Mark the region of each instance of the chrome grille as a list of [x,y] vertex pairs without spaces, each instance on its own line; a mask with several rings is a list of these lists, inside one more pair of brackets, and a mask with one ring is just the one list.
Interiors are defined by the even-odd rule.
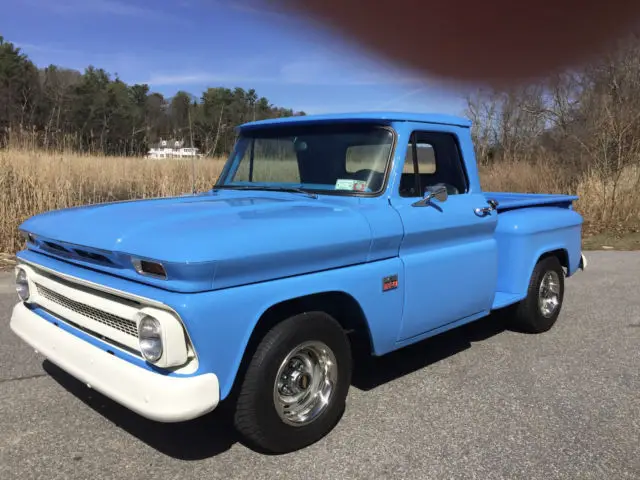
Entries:
[[137,338],[138,333],[137,330],[136,322],[123,318],[117,316],[73,300],[65,296],[61,295],[42,285],[36,283],[38,294],[50,301],[55,303],[65,308],[105,325]]

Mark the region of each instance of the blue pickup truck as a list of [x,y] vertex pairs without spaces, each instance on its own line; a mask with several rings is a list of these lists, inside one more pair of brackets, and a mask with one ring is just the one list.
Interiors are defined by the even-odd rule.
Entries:
[[236,428],[247,443],[268,452],[288,452],[308,446],[330,432],[346,406],[356,348],[364,347],[370,355],[380,356],[506,308],[514,328],[535,333],[548,331],[557,320],[563,303],[565,279],[587,266],[581,249],[582,217],[572,207],[576,196],[482,192],[468,120],[454,116],[384,112],[291,117],[253,122],[238,126],[236,144],[212,190],[192,195],[101,204],[47,212],[28,219],[20,227],[26,247],[17,254],[16,287],[20,301],[14,307],[10,324],[14,333],[55,364],[98,391],[147,418],[161,422],[178,422],[198,417],[227,404]]

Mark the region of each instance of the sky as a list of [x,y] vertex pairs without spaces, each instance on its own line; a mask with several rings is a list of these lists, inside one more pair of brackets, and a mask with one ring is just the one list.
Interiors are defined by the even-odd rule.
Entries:
[[181,89],[198,96],[208,87],[254,88],[259,96],[266,96],[272,104],[312,114],[321,113],[385,110],[464,114],[465,102],[463,92],[385,62],[326,28],[301,17],[279,10],[259,0],[0,0],[0,35],[18,46],[39,68],[53,64],[82,71],[89,65],[99,67],[129,83],[149,83],[151,90],[169,97]]

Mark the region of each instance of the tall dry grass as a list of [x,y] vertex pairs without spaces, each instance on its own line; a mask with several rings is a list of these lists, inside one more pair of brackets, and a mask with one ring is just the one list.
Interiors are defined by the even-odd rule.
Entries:
[[[186,194],[192,192],[192,161],[177,159],[161,161],[137,158],[89,156],[72,153],[60,153],[56,154],[37,151],[11,149],[0,151],[0,252],[14,253],[23,246],[16,229],[20,223],[32,215],[50,210],[80,205],[122,200]],[[202,191],[211,187],[218,177],[224,162],[219,159],[200,159],[195,162],[196,190]]]
[[[186,194],[192,191],[192,162],[188,160],[150,160],[135,158],[88,156],[71,153],[47,153],[40,151],[17,149],[0,150],[0,252],[15,253],[23,244],[17,233],[18,225],[32,215],[50,210],[79,205],[121,200]],[[585,174],[577,183],[559,168],[549,163],[500,163],[479,169],[484,190],[553,193],[576,193],[581,197],[575,206],[585,218],[588,230],[595,231],[614,226],[636,225],[640,224],[640,168],[629,168],[622,173],[617,183],[594,172]],[[196,190],[201,191],[208,189],[216,180],[224,163],[223,159],[200,159],[196,162]]]
[[589,170],[577,178],[559,164],[548,161],[537,161],[533,162],[504,162],[480,168],[480,176],[484,191],[511,191],[527,193],[557,193],[578,195],[579,199],[575,204],[575,209],[583,215],[585,223],[584,229],[587,234],[600,233],[605,230],[610,230],[621,234],[630,231],[637,231],[640,226],[640,165],[629,165],[612,176],[607,176],[595,169]]

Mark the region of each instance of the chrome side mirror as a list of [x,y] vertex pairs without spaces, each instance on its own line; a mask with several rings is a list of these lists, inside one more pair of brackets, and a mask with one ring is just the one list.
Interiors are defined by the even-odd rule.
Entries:
[[431,203],[431,199],[435,199],[439,202],[445,202],[448,198],[448,192],[446,186],[442,185],[435,186],[431,186],[427,187],[424,198],[412,204],[412,206],[417,207],[423,207],[428,205]]

